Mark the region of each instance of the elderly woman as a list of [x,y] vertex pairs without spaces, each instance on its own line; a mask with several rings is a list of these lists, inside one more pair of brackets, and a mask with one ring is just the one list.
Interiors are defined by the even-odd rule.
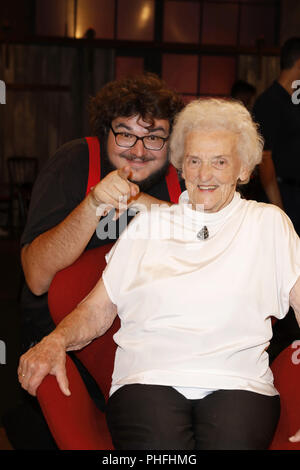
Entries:
[[22,357],[19,366],[19,376],[23,387],[33,394],[47,372],[55,374],[63,392],[70,395],[64,364],[66,350],[78,349],[105,332],[118,314],[122,325],[114,338],[118,346],[116,356],[110,397],[106,415],[116,449],[266,449],[270,443],[279,417],[280,403],[269,366],[267,348],[272,334],[271,317],[284,318],[291,303],[300,322],[300,242],[288,217],[278,207],[241,199],[236,185],[247,182],[254,167],[261,161],[262,142],[248,111],[237,102],[212,99],[202,99],[191,103],[178,115],[171,139],[171,159],[185,180],[187,191],[182,194],[178,205],[141,212],[130,224],[108,255],[106,268],[101,279],[86,299],[59,325],[55,331]]

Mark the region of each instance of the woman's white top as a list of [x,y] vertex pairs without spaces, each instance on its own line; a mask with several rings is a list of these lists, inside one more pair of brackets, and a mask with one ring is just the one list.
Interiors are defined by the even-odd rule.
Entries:
[[[112,392],[121,385],[134,383],[167,385],[180,389],[243,389],[267,395],[277,395],[269,365],[267,350],[272,335],[271,316],[282,320],[289,308],[289,293],[300,274],[300,241],[287,215],[274,205],[243,200],[237,192],[230,204],[217,213],[205,213],[193,210],[188,203],[186,192],[181,195],[180,204],[164,208],[158,206],[150,211],[137,214],[107,256],[107,266],[103,273],[103,280],[110,299],[117,307],[122,326],[113,337],[118,346],[116,354],[112,383]],[[196,235],[205,224],[210,234],[206,240],[199,240]]]

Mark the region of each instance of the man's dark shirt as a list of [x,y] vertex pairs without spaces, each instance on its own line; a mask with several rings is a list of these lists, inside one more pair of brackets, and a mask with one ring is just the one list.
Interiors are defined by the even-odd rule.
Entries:
[[283,178],[291,178],[300,181],[300,105],[293,104],[291,95],[276,81],[263,93],[258,97],[254,105],[253,110],[254,120],[260,124],[260,131],[265,140],[265,150],[271,150],[277,176]]
[[[85,139],[77,139],[66,144],[59,148],[55,154],[45,165],[37,180],[33,190],[27,223],[21,239],[21,246],[32,242],[35,238],[63,221],[78,205],[85,198],[89,171],[89,159],[88,146]],[[51,332],[54,326],[48,310],[47,295],[34,296],[25,284],[22,295],[22,329],[23,343],[22,350],[26,350],[32,344]],[[161,200],[170,201],[167,185],[165,179],[161,178],[146,193]],[[111,168],[106,158],[104,145],[100,141],[101,149],[101,179],[107,175]],[[85,249],[91,249],[112,242],[108,239],[100,240],[95,232]],[[116,221],[116,230],[111,230],[118,235],[119,223]],[[184,190],[184,183],[182,182],[182,190]],[[128,221],[132,220],[128,216]]]

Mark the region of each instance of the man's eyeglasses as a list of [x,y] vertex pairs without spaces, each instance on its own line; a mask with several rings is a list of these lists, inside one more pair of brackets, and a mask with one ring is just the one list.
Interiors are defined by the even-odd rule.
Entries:
[[163,137],[151,134],[146,136],[140,137],[130,133],[126,132],[115,132],[111,125],[110,127],[115,137],[116,144],[121,147],[130,148],[134,146],[138,140],[142,140],[145,149],[152,150],[157,150],[157,151],[162,149],[165,143],[170,137]]

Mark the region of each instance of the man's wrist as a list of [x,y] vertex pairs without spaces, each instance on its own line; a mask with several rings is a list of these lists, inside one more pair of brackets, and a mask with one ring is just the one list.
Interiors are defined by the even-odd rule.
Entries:
[[99,205],[103,204],[103,201],[99,200],[95,193],[94,188],[95,187],[92,187],[87,197],[89,201],[93,208],[97,209],[99,206]]
[[101,217],[107,213],[108,212],[107,207],[107,205],[98,199],[94,192],[93,187],[87,196],[87,200],[90,207],[94,212],[97,221],[100,221]]

